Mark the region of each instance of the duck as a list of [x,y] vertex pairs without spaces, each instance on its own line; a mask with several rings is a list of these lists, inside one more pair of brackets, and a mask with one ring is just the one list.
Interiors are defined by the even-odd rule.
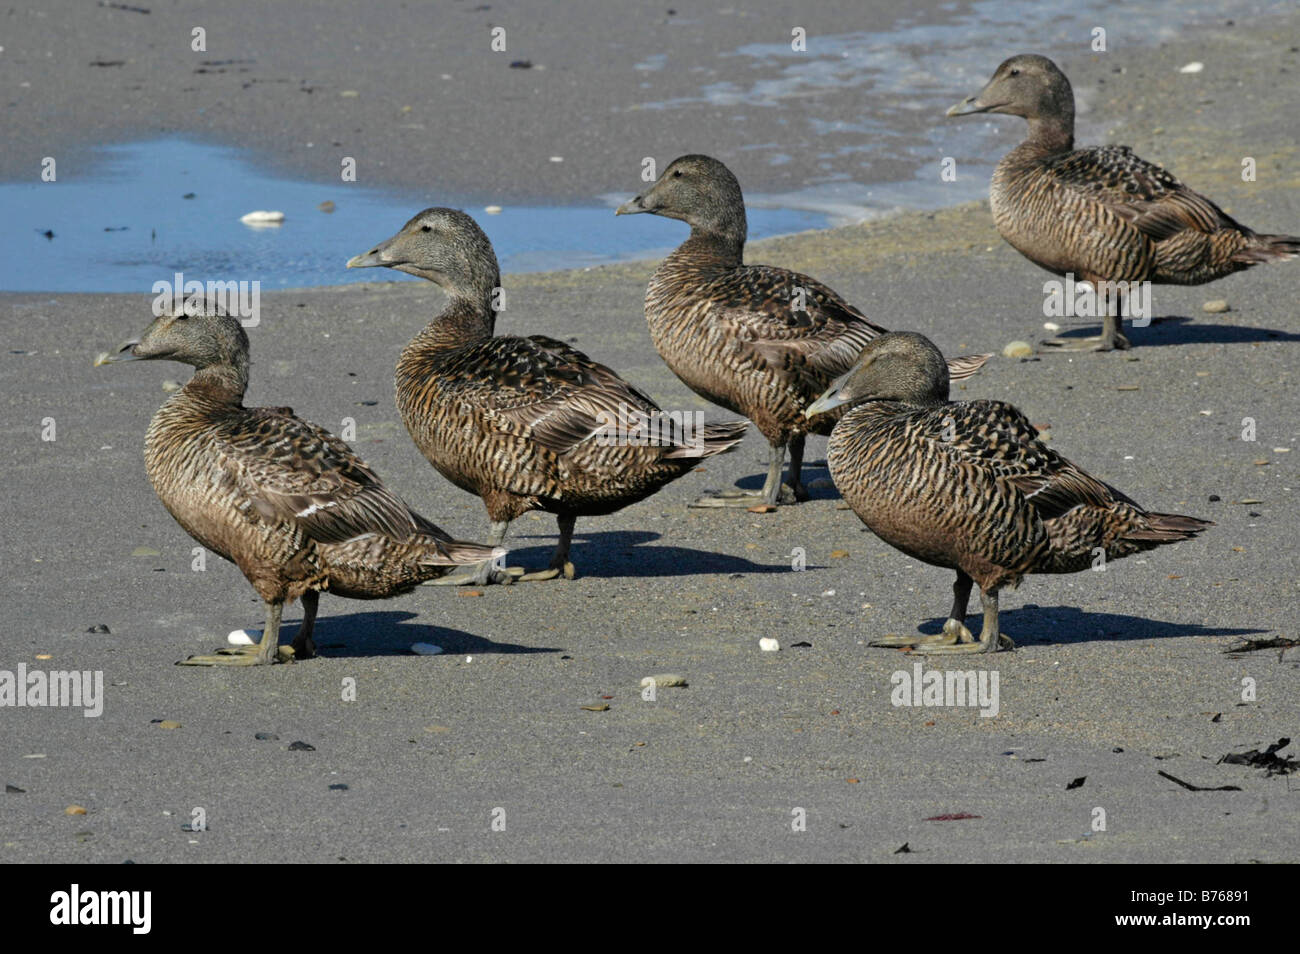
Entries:
[[[702,497],[692,506],[756,508],[761,512],[810,499],[801,475],[807,434],[829,434],[838,416],[833,413],[811,421],[803,413],[834,379],[850,368],[866,344],[886,331],[817,279],[778,266],[743,264],[747,225],[743,195],[737,177],[720,160],[693,153],[673,160],[649,189],[617,207],[616,215],[652,214],[687,222],[690,236],[656,268],[645,295],[645,315],[656,350],[679,379],[702,398],[751,420],[769,443],[769,468],[761,491],[733,491]],[[951,378],[958,380],[974,374],[992,355],[960,357],[951,363]],[[790,454],[788,485],[781,482],[786,448]]]
[[[201,545],[237,566],[264,602],[267,622],[257,645],[222,647],[211,654],[190,656],[181,665],[245,667],[314,656],[313,631],[321,592],[359,600],[382,599],[405,593],[458,567],[488,559],[504,560],[504,550],[457,540],[409,508],[347,444],[321,427],[297,417],[289,407],[245,407],[243,401],[249,378],[249,339],[240,321],[214,304],[191,299],[175,308],[164,307],[143,333],[96,359],[95,366],[156,359],[192,365],[195,373],[153,416],[145,441],[145,469],[156,494],[177,523]],[[283,606],[301,597],[305,617],[290,648],[278,645]]]
[[[863,523],[882,540],[918,561],[956,571],[953,604],[941,632],[932,636],[890,636],[871,641],[872,646],[906,648],[927,654],[986,653],[1015,646],[999,628],[999,591],[1033,573],[1071,573],[1104,566],[1110,561],[1194,537],[1214,523],[1191,516],[1149,512],[1119,490],[1090,475],[1045,444],[1024,414],[1010,404],[995,400],[950,402],[948,369],[940,350],[925,335],[894,331],[868,343],[857,363],[806,410],[810,416],[839,409],[843,412],[828,441],[828,462],[834,484]],[[973,584],[979,586],[984,626],[978,639],[963,625]]]
[[1035,54],[1020,54],[1003,61],[980,92],[952,106],[946,115],[1006,114],[1025,118],[1029,136],[998,163],[991,180],[990,203],[996,228],[1004,240],[1031,261],[1050,272],[1087,282],[1100,292],[1104,283],[1115,283],[1113,295],[1108,293],[1101,335],[1082,339],[1051,339],[1044,344],[1070,351],[1107,351],[1132,347],[1120,327],[1134,283],[1201,285],[1254,266],[1293,258],[1300,253],[1300,236],[1258,233],[1234,220],[1212,201],[1184,184],[1164,168],[1138,157],[1125,145],[1074,147],[1075,100],[1069,80],[1051,59]]
[[498,570],[485,563],[473,573],[437,582],[482,584],[576,578],[570,551],[577,516],[608,515],[649,497],[708,458],[737,446],[747,425],[744,421],[703,423],[701,414],[664,413],[648,394],[573,347],[551,337],[495,335],[496,306],[503,301],[498,262],[492,244],[475,219],[460,210],[434,206],[414,215],[397,234],[346,263],[349,268],[388,267],[438,283],[448,297],[444,308],[404,347],[396,367],[397,406],[413,441],[435,469],[454,485],[483,499],[491,525],[489,540],[504,541],[510,522],[531,510],[555,513],[560,538],[548,568],[530,571],[515,566]]

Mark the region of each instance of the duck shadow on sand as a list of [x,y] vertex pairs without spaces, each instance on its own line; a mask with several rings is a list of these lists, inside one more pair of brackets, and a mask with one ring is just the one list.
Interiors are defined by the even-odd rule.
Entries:
[[[1271,630],[1208,626],[1192,623],[1170,622],[1147,617],[1101,612],[1086,612],[1076,607],[1066,606],[1043,607],[1036,604],[1027,604],[1021,607],[1002,610],[1000,616],[1001,630],[1022,648],[1043,645],[1064,645],[1106,641],[1131,641],[1196,636],[1242,636],[1270,632]],[[921,625],[918,630],[927,635],[941,632],[946,618],[935,618]],[[982,623],[982,615],[972,613],[964,621],[976,636]]]
[[[1300,334],[1281,330],[1237,325],[1208,323],[1204,320],[1185,316],[1163,316],[1154,318],[1148,327],[1133,327],[1126,318],[1123,329],[1135,349],[1157,346],[1168,346],[1204,343],[1221,343],[1226,344],[1274,341],[1300,341]],[[1101,326],[1099,321],[1068,325],[1059,336],[1062,340],[1081,339],[1098,334]],[[1042,353],[1052,353],[1052,348],[1042,348]]]
[[[791,569],[788,561],[770,565],[760,564],[734,555],[674,546],[641,546],[660,539],[661,534],[644,531],[614,531],[583,534],[580,528],[574,535],[570,557],[577,569],[579,578],[637,578],[686,576],[708,574],[761,574],[788,573]],[[552,534],[517,535],[505,562],[538,570],[548,565],[557,538]],[[539,547],[520,545],[525,541],[542,541]],[[513,542],[507,538],[507,547]]]
[[[420,621],[435,611],[433,607],[426,613],[392,610],[326,615],[327,605],[322,601],[322,615],[317,620],[314,635],[320,657],[339,658],[409,655],[413,643],[429,643],[442,647],[445,653],[451,655],[524,654],[556,653],[564,651],[558,647],[527,646],[495,641],[464,631]],[[299,627],[286,625],[281,632],[281,643],[286,645],[292,642]]]

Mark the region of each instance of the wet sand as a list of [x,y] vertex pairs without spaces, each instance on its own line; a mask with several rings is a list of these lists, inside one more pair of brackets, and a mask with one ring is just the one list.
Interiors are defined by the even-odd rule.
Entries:
[[[870,535],[824,486],[810,503],[767,515],[686,510],[685,503],[707,488],[759,485],[766,453],[759,436],[623,513],[578,522],[575,581],[489,588],[477,598],[434,587],[384,604],[322,599],[316,661],[239,673],[174,668],[176,659],[217,646],[230,629],[261,626],[260,605],[236,569],[215,559],[192,573],[192,543],[152,496],[140,460],[144,429],[180,365],[89,368],[92,356],[148,324],[148,296],[0,294],[8,509],[3,543],[6,666],[104,670],[107,700],[96,720],[72,710],[8,709],[2,781],[26,790],[0,801],[0,858],[7,861],[739,861],[1295,861],[1300,813],[1289,781],[1215,760],[1293,734],[1300,712],[1296,654],[1224,655],[1240,637],[1295,636],[1300,327],[1295,262],[1255,269],[1201,289],[1155,288],[1156,326],[1134,331],[1132,353],[995,360],[955,396],[1011,399],[1050,431],[1053,446],[1147,506],[1216,520],[1200,539],[1115,563],[1104,573],[1032,578],[1004,598],[1003,625],[1020,650],[956,665],[1000,673],[1000,713],[892,707],[891,676],[917,660],[864,645],[870,637],[936,627],[949,601],[950,573],[917,564]],[[1167,44],[1131,60],[1081,58],[1066,70],[1097,90],[1090,116],[1106,118],[1106,140],[1131,144],[1262,231],[1300,231],[1300,158],[1294,138],[1300,17],[1252,32],[1248,24]],[[335,430],[354,417],[358,451],[416,508],[459,536],[483,536],[483,506],[436,475],[409,442],[393,406],[392,367],[401,348],[443,300],[431,284],[397,282],[264,294],[248,404],[283,404]],[[979,203],[754,244],[747,257],[811,271],[886,326],[924,331],[946,352],[999,351],[1008,340],[1042,338],[1042,273],[1002,243]],[[498,331],[567,339],[649,391],[666,409],[706,409],[654,354],[640,310],[650,262],[504,279],[511,298]],[[520,563],[542,565],[555,539],[550,516],[521,518],[508,538]],[[641,676],[680,672],[691,686],[640,699]],[[299,34],[295,56],[325,58],[351,34],[338,28],[317,44]],[[107,134],[51,114],[50,130],[70,143]],[[1240,785],[1241,792],[1189,792],[1157,775],[1160,770],[1201,786]],[[811,441],[811,478],[825,477],[823,440]],[[209,832],[182,832],[195,806],[206,809]],[[444,646],[438,658],[407,655],[415,641]],[[1240,157],[1257,158],[1258,181],[1241,182]],[[999,119],[1006,147],[1019,140],[1020,121]],[[1084,838],[1097,807],[1106,809],[1107,830]],[[792,809],[807,809],[807,832],[791,832]],[[809,569],[791,573],[793,548],[805,548]],[[1208,299],[1227,299],[1230,313],[1203,314]],[[40,441],[44,418],[56,419],[57,441]],[[506,832],[490,831],[493,809],[506,809]],[[1256,420],[1258,441],[1240,440],[1245,417]],[[779,638],[783,652],[760,653],[761,636]],[[1257,682],[1256,701],[1241,703],[1245,677]],[[357,680],[357,701],[340,700],[346,678]],[[1176,71],[1192,59],[1207,63],[1194,78]],[[506,174],[492,188],[529,190]],[[926,821],[959,812],[978,819]]]

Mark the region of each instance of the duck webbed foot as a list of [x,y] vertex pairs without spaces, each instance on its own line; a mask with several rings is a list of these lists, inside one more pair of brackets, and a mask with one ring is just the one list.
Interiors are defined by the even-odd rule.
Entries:
[[278,646],[278,633],[283,603],[268,603],[267,623],[260,641],[257,645],[220,647],[211,654],[190,656],[176,665],[242,667],[271,664],[293,660],[294,648]]
[[557,522],[560,533],[560,539],[548,569],[525,573],[519,577],[520,582],[545,581],[562,577],[568,581],[576,578],[576,568],[569,558],[572,536],[576,522],[576,516],[564,515],[557,515]]
[[1117,331],[1113,336],[1108,337],[1103,335],[1080,338],[1057,338],[1047,339],[1041,342],[1042,346],[1049,347],[1054,351],[1069,352],[1106,352],[1114,350],[1127,350],[1133,347],[1125,335]]
[[924,636],[920,635],[910,636],[887,636],[868,642],[871,647],[892,648],[905,648],[923,652],[932,651],[933,648],[957,645],[961,643],[974,641],[974,637],[960,620],[950,618],[945,623],[940,633]]
[[[784,462],[784,447],[772,446],[768,473],[761,491],[730,490],[698,498],[690,506],[694,508],[748,508],[758,506],[794,505],[799,499],[796,490],[781,482],[781,473]],[[806,491],[803,499],[807,499]]]
[[432,586],[456,586],[471,585],[476,586],[499,585],[508,585],[518,579],[523,579],[528,571],[522,566],[498,566],[495,561],[488,560],[474,565],[471,572],[457,573],[426,581],[421,585]]
[[1015,643],[999,630],[998,591],[994,589],[988,592],[981,591],[980,596],[984,611],[983,629],[978,640],[974,640],[968,629],[957,620],[950,618],[944,626],[945,633],[951,631],[955,638],[951,644],[917,647],[917,651],[930,655],[987,653],[1015,649]]
[[1114,350],[1128,350],[1133,346],[1120,329],[1120,319],[1113,315],[1106,315],[1103,322],[1103,329],[1101,335],[1082,338],[1055,338],[1044,340],[1043,345],[1059,351],[1080,351],[1103,352]]

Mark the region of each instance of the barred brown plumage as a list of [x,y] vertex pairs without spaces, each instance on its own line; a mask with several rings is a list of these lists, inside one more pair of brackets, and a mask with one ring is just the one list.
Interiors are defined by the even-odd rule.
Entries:
[[[690,422],[664,414],[651,398],[609,369],[564,343],[545,336],[494,336],[493,296],[499,286],[499,266],[490,242],[473,218],[455,209],[429,208],[410,219],[398,234],[348,263],[349,267],[388,266],[439,283],[450,297],[447,306],[404,348],[396,370],[397,406],[413,440],[432,465],[455,485],[482,498],[492,522],[491,541],[503,541],[509,522],[531,509],[556,513],[561,537],[549,569],[535,573],[494,572],[484,563],[469,580],[478,583],[575,575],[568,555],[576,517],[609,514],[648,497],[707,458],[737,445],[746,426],[744,421],[706,424],[696,433]],[[654,442],[622,439],[613,428],[654,428]]]
[[238,320],[207,304],[158,316],[139,339],[123,343],[116,356],[101,358],[97,363],[155,359],[174,360],[195,366],[195,375],[156,412],[146,435],[146,473],[165,508],[198,543],[237,565],[267,605],[267,622],[259,645],[218,649],[213,655],[191,657],[182,664],[240,666],[272,663],[278,660],[278,633],[283,603],[302,597],[305,617],[292,645],[296,659],[314,655],[312,635],[320,591],[356,599],[385,598],[408,592],[423,582],[445,574],[449,567],[491,559],[494,548],[456,540],[403,503],[343,441],[284,407],[245,408],[242,403],[248,380],[248,338]]
[[[650,213],[683,220],[691,226],[691,236],[659,266],[646,290],[645,313],[655,347],[669,367],[686,385],[706,399],[752,420],[771,445],[768,476],[759,494],[736,492],[697,500],[697,506],[750,506],[756,500],[774,506],[783,490],[780,479],[786,446],[791,456],[787,502],[809,499],[800,476],[807,433],[830,434],[838,413],[812,422],[802,413],[834,378],[850,368],[866,343],[885,332],[827,286],[808,276],[776,266],[742,264],[747,230],[743,196],[737,179],[723,163],[705,155],[687,155],[672,161],[652,188],[619,207],[618,214]],[[952,360],[950,369],[955,380],[974,374],[991,355],[974,355]]]
[[[1070,573],[1194,536],[1213,523],[1195,517],[1148,512],[1118,490],[1088,474],[1039,440],[1036,429],[1017,408],[1000,401],[949,402],[949,379],[942,355],[928,339],[915,333],[889,333],[869,343],[855,367],[836,381],[807,413],[842,409],[828,445],[828,462],[836,487],[864,523],[883,540],[917,560],[957,571],[953,605],[942,633],[934,637],[885,637],[871,645],[915,648],[928,653],[996,651],[1006,639],[998,630],[998,590],[1005,585],[1015,587],[1029,573]],[[963,624],[972,583],[980,586],[985,628],[977,642]]]
[[[1189,188],[1160,166],[1144,161],[1123,145],[1074,149],[1074,96],[1068,79],[1050,59],[1025,53],[1003,61],[982,91],[949,109],[948,116],[1000,113],[1024,117],[1030,126],[1027,138],[999,162],[992,179],[990,203],[996,227],[1005,240],[1033,262],[1050,271],[1090,282],[1144,282],[1201,285],[1257,264],[1288,259],[1300,254],[1300,237],[1257,233],[1234,220],[1212,201]],[[1091,351],[1130,347],[1117,315],[1108,310],[1101,336],[1081,343]],[[1067,348],[1078,343],[1056,338],[1046,343]]]

